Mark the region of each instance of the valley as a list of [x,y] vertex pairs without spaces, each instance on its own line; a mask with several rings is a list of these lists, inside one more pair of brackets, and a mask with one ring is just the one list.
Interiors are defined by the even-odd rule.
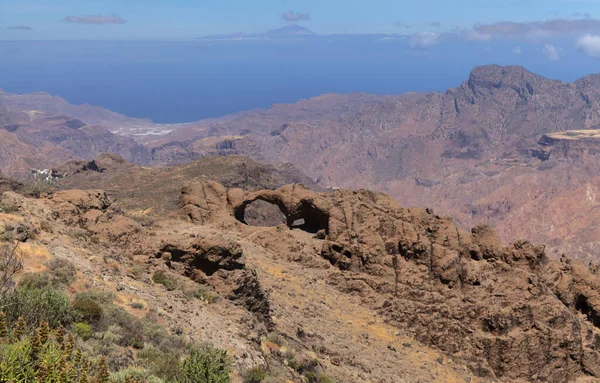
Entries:
[[[71,372],[79,376],[89,367],[101,380],[105,368],[112,370],[111,383],[121,376],[141,382],[174,382],[189,371],[195,354],[222,356],[224,381],[252,383],[251,374],[259,374],[259,382],[295,383],[504,382],[593,382],[600,379],[600,79],[594,74],[572,83],[549,80],[519,67],[475,67],[468,80],[444,93],[410,93],[401,95],[331,94],[213,119],[183,124],[156,124],[88,105],[74,105],[45,93],[16,95],[0,92],[0,244],[5,254],[19,254],[24,270],[12,274],[6,300],[59,295],[70,314],[55,320],[90,360]],[[23,335],[14,336],[19,319],[14,315],[1,318],[11,330],[8,343],[0,343],[0,353],[18,346]],[[81,300],[104,316],[81,317]],[[45,325],[23,338],[35,347]],[[59,331],[46,342],[64,344]],[[69,354],[69,366],[82,362]],[[28,316],[31,328],[40,325]],[[169,360],[169,369],[158,361]]]

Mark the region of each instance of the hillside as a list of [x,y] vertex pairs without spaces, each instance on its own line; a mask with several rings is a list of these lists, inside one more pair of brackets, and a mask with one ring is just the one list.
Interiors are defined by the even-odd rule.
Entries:
[[46,169],[52,166],[60,164],[72,159],[92,158],[102,153],[107,152],[115,153],[135,162],[143,162],[148,160],[148,152],[146,148],[137,143],[131,138],[115,135],[105,128],[100,126],[86,124],[82,121],[72,117],[61,115],[51,115],[36,111],[25,112],[20,110],[9,108],[0,103],[0,169],[4,174],[24,176],[36,169]]
[[[100,190],[60,190],[34,200],[8,190],[0,199],[3,244],[19,240],[26,272],[50,273],[50,278],[62,277],[74,305],[85,297],[103,309],[103,320],[79,323],[75,341],[96,372],[95,352],[104,352],[114,379],[133,375],[134,364],[141,376],[168,377],[168,372],[149,362],[151,354],[177,367],[185,343],[209,342],[232,357],[233,382],[241,382],[250,367],[262,368],[272,382],[332,382],[356,383],[379,382],[590,382],[600,378],[599,328],[600,282],[598,267],[565,258],[558,261],[548,260],[543,247],[523,241],[504,246],[488,227],[478,227],[468,233],[455,226],[452,219],[433,214],[429,208],[405,209],[387,195],[364,190],[318,193],[300,185],[288,185],[275,190],[227,188],[204,177],[189,179],[180,188],[151,190],[156,175],[137,170],[138,178],[107,194]],[[144,192],[164,193],[151,196],[159,208],[174,213],[140,223],[136,217],[129,217],[126,194],[140,195]],[[287,219],[277,227],[247,225],[248,210],[259,200],[277,206]],[[96,169],[107,174],[105,185],[110,185],[110,166],[130,166],[118,159],[96,160]],[[17,273],[20,295],[41,281]],[[69,264],[76,270],[72,279],[57,274],[56,262],[65,270]],[[75,173],[72,182],[95,174]],[[184,167],[173,173],[181,175],[191,170]],[[83,325],[91,327],[91,332],[80,332]],[[68,317],[59,322],[71,327]],[[122,193],[116,202],[110,195]]]
[[150,219],[168,216],[178,212],[179,208],[177,204],[181,188],[186,182],[203,177],[208,177],[230,188],[242,188],[246,190],[275,189],[288,183],[302,183],[318,191],[324,190],[290,165],[265,166],[247,158],[235,156],[209,156],[185,165],[158,168],[144,167],[127,162],[123,158],[112,155],[102,155],[91,161],[73,161],[54,168],[52,172],[56,177],[51,185],[61,189],[103,189],[116,199],[128,215]]

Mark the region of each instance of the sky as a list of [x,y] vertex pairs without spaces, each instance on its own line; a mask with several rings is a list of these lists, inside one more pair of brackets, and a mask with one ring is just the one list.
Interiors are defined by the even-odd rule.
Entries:
[[556,19],[589,18],[600,17],[600,1],[590,0],[428,0],[413,1],[389,0],[134,0],[1,0],[0,5],[0,40],[43,39],[92,39],[96,40],[113,39],[182,39],[214,34],[241,32],[260,32],[282,26],[292,21],[297,21],[320,34],[351,33],[398,33],[405,34],[431,32],[438,33],[458,28],[469,29],[476,25],[507,21],[520,22],[546,21]]
[[[159,121],[177,122],[219,116],[241,110],[267,107],[274,103],[291,102],[329,92],[366,92],[380,94],[397,94],[410,91],[444,91],[465,81],[474,66],[490,64],[521,65],[534,72],[553,79],[572,81],[600,70],[600,0],[193,0],[0,0],[0,88],[10,92],[21,93],[41,90],[64,97],[75,103],[87,102],[139,117],[149,117]],[[199,37],[240,33],[256,34],[297,23],[322,36],[311,40],[203,40]]]

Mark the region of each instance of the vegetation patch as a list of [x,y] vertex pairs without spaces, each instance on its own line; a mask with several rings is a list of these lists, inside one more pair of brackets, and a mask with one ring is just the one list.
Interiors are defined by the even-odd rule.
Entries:
[[177,289],[178,283],[177,279],[173,276],[162,270],[159,270],[154,273],[152,277],[152,281],[156,283],[161,284],[169,291],[173,291],[173,290]]

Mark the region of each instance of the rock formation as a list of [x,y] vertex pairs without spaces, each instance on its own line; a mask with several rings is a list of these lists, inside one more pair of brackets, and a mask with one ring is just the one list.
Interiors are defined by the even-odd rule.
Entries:
[[194,223],[233,226],[236,219],[238,230],[249,230],[244,224],[244,207],[256,200],[264,200],[277,205],[286,216],[290,230],[299,219],[305,222],[297,228],[313,233],[321,233],[319,253],[341,272],[332,274],[329,282],[345,292],[358,295],[365,304],[378,311],[389,323],[409,332],[418,340],[463,360],[480,376],[509,380],[559,382],[572,381],[582,373],[600,377],[600,278],[597,272],[574,260],[549,261],[543,247],[522,241],[503,247],[490,228],[478,227],[467,233],[458,228],[451,219],[438,216],[428,209],[405,209],[387,195],[368,191],[336,191],[332,193],[317,193],[298,185],[288,185],[275,191],[242,192],[239,188],[227,191],[213,182],[201,181],[185,187],[182,210]]

